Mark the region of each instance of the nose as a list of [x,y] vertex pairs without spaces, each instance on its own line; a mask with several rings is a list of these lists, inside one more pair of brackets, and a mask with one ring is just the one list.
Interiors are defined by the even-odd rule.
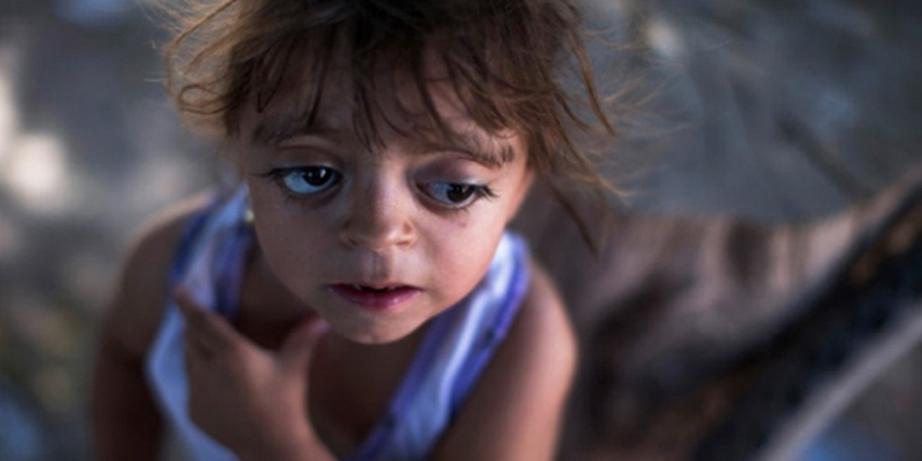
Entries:
[[416,231],[408,212],[409,206],[396,185],[388,185],[381,181],[377,181],[352,193],[347,213],[340,230],[340,239],[347,246],[375,251],[379,251],[394,247],[406,247],[416,242]]

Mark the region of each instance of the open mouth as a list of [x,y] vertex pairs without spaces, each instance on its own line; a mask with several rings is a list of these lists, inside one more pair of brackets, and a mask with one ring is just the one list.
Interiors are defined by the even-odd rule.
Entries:
[[421,290],[415,287],[404,285],[396,285],[374,286],[359,284],[334,284],[329,286],[332,291],[341,297],[350,302],[364,308],[378,310],[393,308],[415,297]]

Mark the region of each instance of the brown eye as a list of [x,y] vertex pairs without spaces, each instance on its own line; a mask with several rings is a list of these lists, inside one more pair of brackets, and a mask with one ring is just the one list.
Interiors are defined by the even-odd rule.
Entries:
[[452,208],[462,208],[471,204],[481,197],[493,197],[493,194],[487,186],[474,184],[439,182],[423,184],[423,189],[427,195],[444,206]]
[[445,193],[446,198],[453,203],[462,203],[473,195],[475,190],[474,186],[458,184],[450,184]]

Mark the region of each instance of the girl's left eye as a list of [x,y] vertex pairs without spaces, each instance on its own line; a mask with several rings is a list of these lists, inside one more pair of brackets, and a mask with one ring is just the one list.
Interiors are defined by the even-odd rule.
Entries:
[[451,208],[463,208],[472,204],[477,200],[481,198],[495,198],[496,196],[488,186],[482,185],[461,183],[439,182],[434,182],[421,185],[422,188],[427,195],[444,206]]
[[308,167],[298,167],[273,170],[270,174],[288,192],[295,195],[304,196],[316,194],[324,191],[336,185],[341,180],[341,174],[332,168],[319,166],[312,166]]

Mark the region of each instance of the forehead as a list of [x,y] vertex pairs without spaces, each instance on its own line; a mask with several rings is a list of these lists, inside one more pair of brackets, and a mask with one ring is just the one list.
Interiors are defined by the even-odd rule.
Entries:
[[[512,160],[519,143],[519,137],[512,131],[489,133],[468,119],[460,118],[446,119],[451,136],[444,136],[432,127],[417,125],[410,120],[405,129],[397,129],[391,126],[383,129],[381,144],[394,137],[415,145],[424,151],[426,147],[434,149],[446,148],[487,155],[491,158],[483,158],[483,162],[498,166]],[[355,137],[355,127],[349,123],[347,118],[326,115],[321,109],[314,121],[309,123],[303,114],[297,112],[265,113],[256,117],[248,136],[251,143],[266,146],[276,145],[294,137],[305,135],[312,135],[337,139],[345,137]]]
[[417,143],[462,143],[479,151],[498,152],[503,157],[514,155],[512,151],[517,137],[515,130],[501,127],[486,128],[469,113],[458,91],[466,91],[448,73],[442,61],[434,52],[425,51],[418,70],[402,63],[399,56],[381,55],[368,66],[357,67],[348,50],[342,45],[331,44],[328,49],[306,44],[295,47],[274,86],[249,94],[242,113],[239,135],[254,143],[271,145],[301,134],[350,134],[361,139],[370,147],[396,136]]

